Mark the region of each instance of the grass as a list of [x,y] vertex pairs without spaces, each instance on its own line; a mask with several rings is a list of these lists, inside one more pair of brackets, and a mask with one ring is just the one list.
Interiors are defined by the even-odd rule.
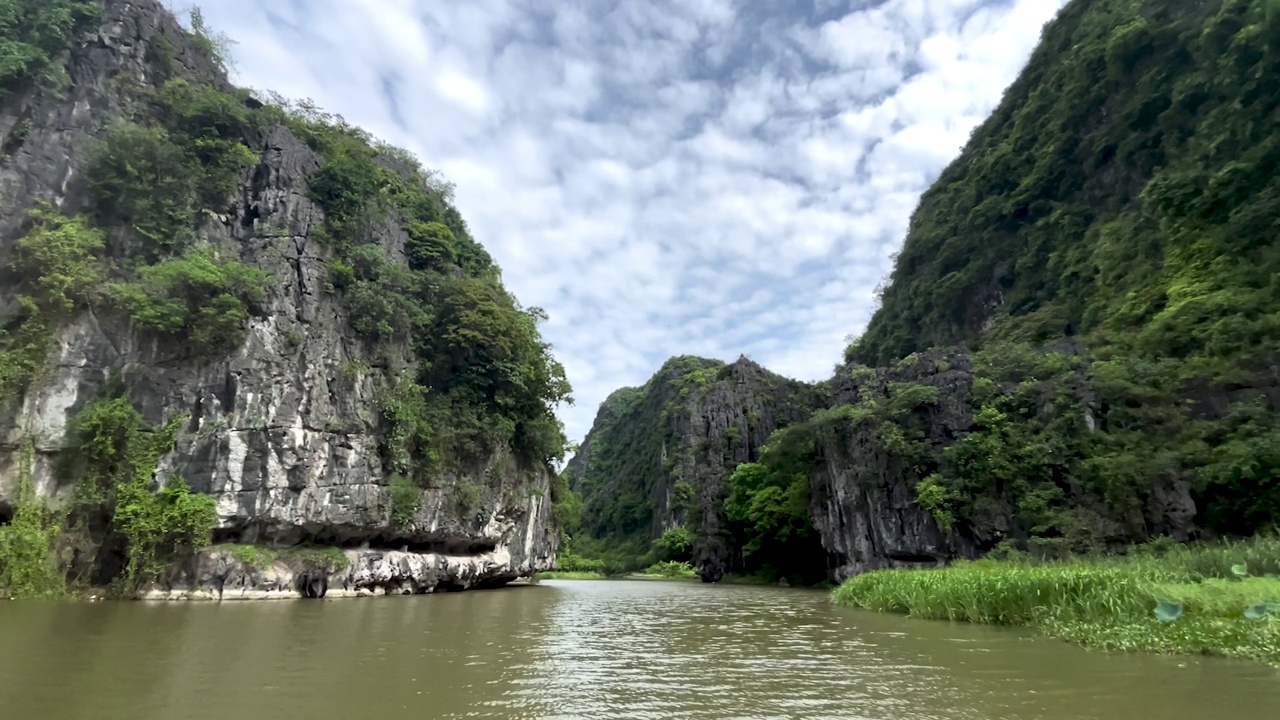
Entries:
[[231,554],[240,562],[260,570],[264,570],[270,567],[278,560],[282,560],[291,565],[299,565],[313,571],[336,572],[347,568],[350,562],[341,548],[326,546],[301,545],[295,546],[275,547],[251,544],[235,544],[219,546],[225,548],[229,547]]
[[[1164,542],[1140,548],[1128,556],[1085,558],[1067,561],[979,560],[934,570],[881,570],[853,577],[834,591],[832,600],[837,604],[931,619],[1029,627],[1047,635],[1102,649],[1215,655],[1246,658],[1280,665],[1280,615],[1274,605],[1257,620],[1245,616],[1248,609],[1280,601],[1280,538],[1260,538],[1230,544],[1174,546]],[[1163,603],[1169,612],[1159,619],[1154,610]]]
[[535,574],[534,578],[538,580],[597,580],[606,579],[607,576],[602,573],[587,571],[546,571]]

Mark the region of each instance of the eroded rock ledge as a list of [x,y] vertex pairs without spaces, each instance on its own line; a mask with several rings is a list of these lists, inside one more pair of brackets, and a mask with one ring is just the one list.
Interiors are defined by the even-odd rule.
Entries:
[[465,555],[373,549],[357,549],[293,552],[288,549],[259,554],[250,548],[222,545],[203,550],[184,568],[176,568],[165,582],[155,584],[140,594],[142,600],[169,601],[278,600],[308,598],[338,598],[420,594],[500,586],[543,569],[542,563],[515,563],[508,548],[500,547],[484,553]]

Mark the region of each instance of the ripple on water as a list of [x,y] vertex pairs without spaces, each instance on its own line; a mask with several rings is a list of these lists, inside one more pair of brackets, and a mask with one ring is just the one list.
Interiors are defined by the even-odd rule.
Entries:
[[300,717],[581,718],[589,720],[835,718],[857,720],[1044,720],[1229,717],[1235,720],[1274,720],[1280,701],[1280,675],[1266,668],[1204,659],[1103,655],[1009,630],[918,621],[833,608],[824,592],[645,582],[550,582],[535,587],[370,601],[150,607],[132,604],[43,607],[0,604],[0,717],[58,718],[62,720],[250,720]]

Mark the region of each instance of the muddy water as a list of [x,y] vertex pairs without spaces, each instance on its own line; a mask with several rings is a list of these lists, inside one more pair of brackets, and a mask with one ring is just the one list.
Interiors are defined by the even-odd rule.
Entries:
[[351,600],[159,605],[124,603],[49,606],[0,603],[0,718],[72,720],[243,720],[299,718],[820,718],[942,720],[1193,719],[1274,720],[1280,707],[1280,673],[1259,665],[1211,659],[1102,654],[1008,630],[910,620],[831,607],[824,592],[643,581],[549,582],[540,585],[442,595]]

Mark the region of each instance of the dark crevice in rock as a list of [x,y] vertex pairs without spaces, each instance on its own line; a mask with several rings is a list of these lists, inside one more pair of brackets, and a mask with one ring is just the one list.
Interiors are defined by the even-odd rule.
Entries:
[[399,536],[389,533],[376,532],[363,537],[357,536],[339,537],[328,534],[317,534],[310,537],[304,542],[315,545],[337,547],[347,549],[366,549],[384,551],[398,551],[425,554],[432,553],[450,555],[476,555],[492,552],[496,549],[496,544],[491,542],[478,542],[471,538],[418,538]]
[[[496,551],[496,543],[463,537],[449,538],[420,538],[406,537],[373,529],[367,534],[353,534],[339,535],[332,533],[318,533],[309,535],[294,543],[280,543],[279,548],[311,546],[318,547],[332,547],[347,550],[369,550],[385,552],[407,552],[420,554],[467,555],[479,555]],[[244,528],[219,528],[213,532],[212,545],[244,543],[252,535]],[[268,545],[277,545],[268,541]]]
[[301,597],[309,599],[320,599],[324,597],[328,589],[328,580],[327,576],[316,574],[304,573],[297,576],[296,583],[296,589]]

